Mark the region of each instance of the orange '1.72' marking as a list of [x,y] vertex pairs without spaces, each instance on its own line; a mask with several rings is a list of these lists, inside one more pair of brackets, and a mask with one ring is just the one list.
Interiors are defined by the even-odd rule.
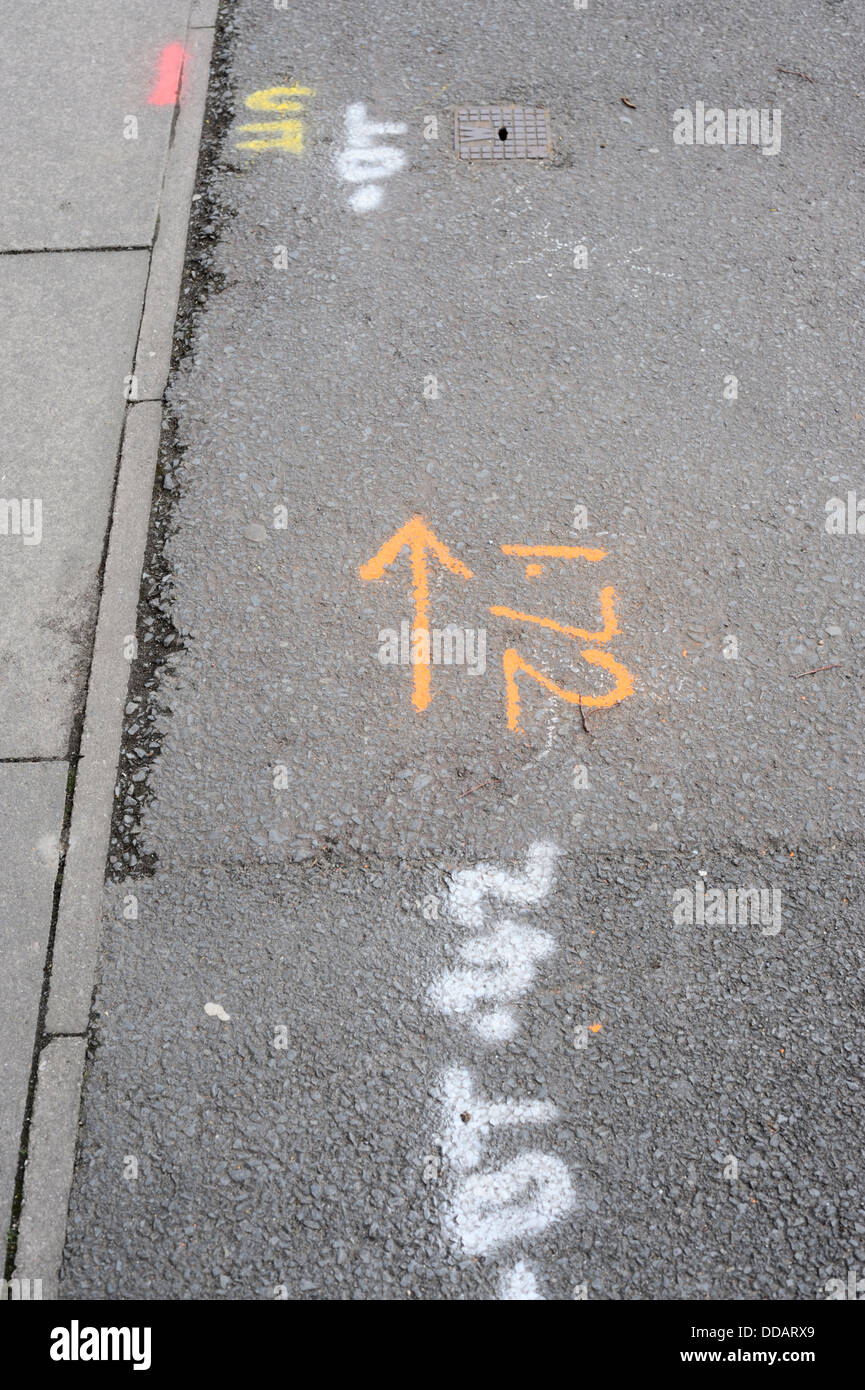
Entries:
[[[552,694],[582,708],[608,708],[629,697],[634,691],[634,682],[632,674],[608,653],[594,650],[584,650],[579,654],[589,664],[603,668],[617,680],[614,688],[602,696],[586,696],[560,685],[528,663],[514,648],[508,648],[502,656],[506,688],[506,705],[508,728],[515,732],[523,732],[520,722],[520,698],[517,676],[520,672],[534,680]],[[562,624],[555,621],[502,606],[491,606],[490,613],[517,621],[532,623],[575,639],[604,643],[621,632],[614,612],[615,592],[610,585],[600,591],[600,604],[604,627],[598,632],[591,633],[584,629]],[[523,558],[582,559],[597,563],[606,557],[607,552],[600,548],[559,545],[502,544],[501,549],[503,553]],[[536,575],[541,567],[531,564],[526,567],[527,578]]]
[[501,549],[503,553],[527,557],[570,559],[583,558],[591,562],[597,562],[606,558],[607,552],[601,548],[560,545],[502,544]]
[[561,624],[552,619],[540,617],[503,606],[491,606],[489,610],[493,615],[504,617],[517,621],[533,623],[548,629],[576,639],[604,643],[621,632],[615,615],[614,606],[616,596],[615,591],[611,586],[607,586],[600,591],[601,614],[604,622],[602,630],[593,633],[581,628]]
[[376,554],[360,568],[360,577],[365,580],[375,580],[383,577],[385,569],[391,565],[404,548],[409,548],[412,574],[412,588],[415,610],[414,633],[425,633],[426,640],[422,644],[421,650],[426,653],[426,660],[417,660],[414,665],[413,703],[418,712],[425,710],[430,703],[429,605],[428,552],[451,572],[465,579],[474,578],[472,571],[452,554],[424,522],[422,517],[416,514],[382,546]]
[[520,671],[537,682],[545,689],[569,703],[585,708],[609,708],[634,693],[634,680],[630,672],[607,652],[592,650],[584,650],[579,654],[586,662],[603,668],[616,678],[616,686],[603,696],[585,696],[559,685],[527,663],[514,648],[508,648],[503,655],[503,666],[506,684],[506,702],[508,726],[511,731],[523,732],[520,723],[520,695],[516,677]]
[[[419,655],[413,658],[413,705],[419,713],[428,707],[431,697],[429,622],[429,556],[453,573],[465,579],[474,578],[473,572],[447,549],[418,513],[383,544],[377,553],[360,567],[360,578],[379,581],[405,548],[409,550],[415,615],[414,634],[423,634]],[[634,694],[634,679],[630,672],[607,652],[587,648],[579,653],[588,664],[604,669],[615,681],[614,687],[604,695],[585,695],[558,684],[523,658],[513,647],[503,653],[508,728],[515,732],[523,732],[520,722],[520,696],[517,677],[521,674],[535,681],[544,689],[571,704],[587,709],[609,708]],[[575,640],[605,643],[621,632],[614,609],[616,594],[610,585],[600,590],[600,604],[603,627],[597,633],[501,605],[491,606],[489,610],[495,616],[533,624]],[[521,558],[602,561],[608,553],[600,548],[565,545],[502,544],[503,553]],[[527,577],[542,573],[542,565],[527,565]]]

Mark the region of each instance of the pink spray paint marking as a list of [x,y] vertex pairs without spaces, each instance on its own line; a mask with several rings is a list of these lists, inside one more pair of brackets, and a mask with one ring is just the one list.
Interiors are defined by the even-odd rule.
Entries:
[[158,72],[155,85],[148,98],[148,105],[174,105],[178,97],[184,68],[188,55],[182,43],[175,43],[167,46],[160,52]]

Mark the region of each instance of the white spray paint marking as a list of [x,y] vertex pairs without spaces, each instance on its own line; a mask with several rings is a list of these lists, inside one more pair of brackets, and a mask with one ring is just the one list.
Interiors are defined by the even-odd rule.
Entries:
[[543,1296],[538,1289],[536,1277],[531,1268],[523,1261],[520,1261],[501,1278],[499,1289],[499,1299],[506,1301],[543,1301]]
[[472,937],[458,948],[462,958],[479,967],[497,966],[497,968],[451,970],[430,986],[428,997],[432,1006],[445,1015],[470,1012],[481,1002],[502,1003],[512,1001],[528,990],[534,981],[535,963],[552,954],[556,946],[550,934],[510,921],[501,921],[488,935]]
[[352,207],[358,212],[371,211],[380,205],[383,200],[383,190],[378,186],[371,183],[358,189],[349,200]]
[[478,1255],[490,1252],[509,1242],[539,1234],[573,1207],[575,1196],[568,1169],[560,1158],[536,1150],[527,1152],[499,1169],[489,1173],[470,1174],[459,1180],[451,1207],[446,1216],[446,1226],[468,1255]]
[[507,1041],[515,1035],[518,1025],[517,1020],[513,1012],[506,1008],[492,1010],[473,1018],[470,1023],[474,1030],[486,1042]]
[[477,1167],[482,1157],[482,1145],[492,1128],[525,1123],[545,1123],[557,1117],[556,1107],[548,1101],[507,1099],[495,1103],[477,1095],[470,1073],[464,1068],[448,1069],[442,1079],[443,1105],[446,1127],[441,1141],[442,1153],[455,1169],[462,1173]]
[[557,705],[556,698],[551,696],[547,702],[547,711],[550,716],[546,737],[545,746],[537,756],[536,761],[544,760],[549,754],[552,749],[553,738],[559,721],[558,715],[555,711]]
[[[536,963],[553,952],[556,944],[549,934],[522,923],[504,920],[482,935],[475,935],[458,947],[459,953],[474,968],[448,971],[428,988],[428,998],[433,1007],[446,1014],[470,1015],[466,1020],[478,1035],[490,1042],[508,1039],[514,1035],[518,1024],[512,1011],[502,1005],[524,993],[534,981]],[[557,848],[549,843],[535,843],[529,850],[524,874],[512,874],[490,865],[480,865],[472,870],[461,871],[453,877],[449,894],[449,916],[462,926],[483,927],[483,897],[490,896],[514,905],[530,907],[540,902],[552,886]],[[476,1012],[480,1003],[498,1005],[483,1013]]]
[[[494,1130],[524,1124],[548,1124],[559,1114],[552,1102],[541,1100],[489,1100],[479,1093],[467,1068],[447,1068],[440,1081],[443,1135],[439,1141],[444,1159],[457,1179],[442,1221],[451,1242],[470,1255],[488,1254],[514,1241],[538,1235],[574,1206],[575,1194],[568,1169],[560,1158],[532,1149],[494,1171],[474,1172],[482,1162],[484,1147]],[[427,1000],[439,1013],[464,1019],[487,1043],[513,1038],[519,1024],[509,1004],[532,987],[538,963],[552,954],[556,944],[550,933],[507,918],[484,930],[483,902],[486,896],[526,910],[539,904],[553,885],[557,848],[549,843],[536,843],[529,849],[525,871],[517,875],[486,864],[455,874],[449,893],[449,917],[458,924],[476,932],[457,948],[467,968],[450,969],[428,986]],[[500,1298],[514,1300],[543,1300],[533,1270],[520,1260],[500,1278]]]
[[463,870],[454,875],[449,895],[449,909],[451,917],[462,926],[477,927],[483,925],[482,900],[487,894],[517,906],[528,907],[540,902],[551,889],[558,849],[552,844],[540,842],[533,845],[528,852],[526,869],[522,875],[511,874],[494,866],[482,864],[471,870]]
[[351,195],[350,204],[358,212],[370,211],[380,206],[383,199],[383,190],[376,181],[387,179],[406,165],[406,156],[402,150],[387,144],[373,144],[373,138],[406,133],[406,123],[385,123],[368,120],[364,103],[355,103],[346,108],[345,119],[346,145],[335,158],[339,174],[346,182],[362,185]]
[[224,1022],[230,1021],[231,1016],[226,1012],[219,1003],[209,1002],[204,1004],[204,1011],[208,1016],[215,1017]]

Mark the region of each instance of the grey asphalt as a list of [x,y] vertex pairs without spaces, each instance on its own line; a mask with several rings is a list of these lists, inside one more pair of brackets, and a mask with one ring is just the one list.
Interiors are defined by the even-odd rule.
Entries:
[[[236,113],[198,199],[191,268],[212,276],[209,300],[183,325],[168,399],[177,434],[168,443],[140,617],[144,656],[133,675],[105,913],[105,941],[62,1286],[70,1298],[495,1297],[503,1274],[524,1259],[546,1297],[637,1298],[821,1298],[827,1280],[865,1265],[861,1182],[862,536],[826,534],[825,501],[864,486],[861,464],[861,14],[846,3],[593,6],[296,3],[285,11],[240,0],[222,40],[217,96]],[[535,915],[556,945],[517,1004],[517,1036],[491,1046],[431,1009],[426,992],[466,935],[445,911],[450,876],[481,861],[519,870],[537,840],[561,849],[556,885]],[[436,1145],[442,1071],[459,1065],[492,1095],[552,1100],[560,1117],[538,1129],[507,1128],[490,1141],[489,1162],[509,1163],[530,1144],[562,1159],[574,1185],[572,1209],[544,1230],[475,1257],[446,1236],[457,1178]],[[487,629],[486,673],[434,666],[429,709],[411,707],[411,669],[378,662],[379,632],[412,617],[407,552],[376,582],[358,571],[416,513],[474,577],[431,572],[431,622]],[[522,735],[507,727],[503,654],[508,648],[567,688],[598,696],[611,684],[564,634],[488,612],[501,606],[595,631],[605,585],[615,588],[620,631],[608,648],[635,678],[634,694],[613,709],[580,711],[521,676]],[[476,165],[453,156],[453,108],[506,99],[548,108],[554,144],[549,160]],[[407,153],[374,211],[356,213],[337,165],[347,107],[362,101],[371,120],[408,124],[382,141]],[[782,109],[780,152],[673,144],[673,111],[696,103]],[[673,926],[674,894],[703,875],[705,884],[780,889],[782,929]],[[247,94],[284,84],[302,85],[303,151],[241,151]],[[601,563],[549,559],[533,579],[502,545],[593,545],[609,552]],[[170,668],[152,659],[158,647],[183,650]]]

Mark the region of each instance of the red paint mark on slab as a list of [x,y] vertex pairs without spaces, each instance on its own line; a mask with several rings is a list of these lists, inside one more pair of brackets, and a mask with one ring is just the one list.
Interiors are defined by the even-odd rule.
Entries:
[[182,43],[175,43],[167,46],[160,53],[156,83],[148,98],[148,105],[175,105],[180,88],[183,71],[188,55]]

